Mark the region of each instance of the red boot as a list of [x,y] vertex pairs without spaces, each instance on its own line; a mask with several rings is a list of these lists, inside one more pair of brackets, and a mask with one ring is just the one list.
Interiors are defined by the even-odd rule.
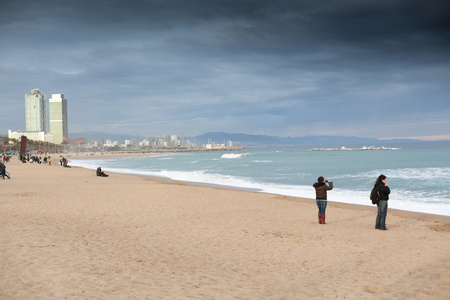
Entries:
[[320,216],[322,217],[321,220],[321,224],[326,224],[325,219],[325,215],[324,214]]
[[322,224],[322,214],[320,213],[318,213],[318,223],[321,224]]

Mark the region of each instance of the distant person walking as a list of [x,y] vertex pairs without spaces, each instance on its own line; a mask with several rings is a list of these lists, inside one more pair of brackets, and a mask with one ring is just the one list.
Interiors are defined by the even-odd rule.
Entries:
[[376,219],[375,229],[386,230],[387,230],[386,225],[386,220],[390,190],[387,183],[386,176],[382,174],[381,174],[375,182],[374,184],[376,189],[378,190],[380,197],[380,199],[377,205],[378,211]]
[[333,188],[333,182],[328,180],[325,180],[323,176],[318,177],[318,182],[314,183],[313,186],[315,188],[316,194],[316,203],[318,207],[319,210],[318,215],[318,223],[321,224],[326,224],[325,221],[325,213],[327,205],[327,190],[332,190]]
[[2,162],[0,162],[0,170],[2,178],[3,179],[5,179],[5,176],[7,176],[6,173],[6,167],[4,163]]

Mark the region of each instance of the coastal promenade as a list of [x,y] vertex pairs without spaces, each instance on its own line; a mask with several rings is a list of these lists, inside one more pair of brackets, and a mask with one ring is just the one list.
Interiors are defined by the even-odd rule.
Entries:
[[15,156],[7,166],[12,180],[1,180],[0,219],[0,299],[447,299],[450,294],[450,217],[393,210],[389,210],[387,220],[388,231],[373,230],[377,207],[328,202],[327,225],[318,225],[315,200],[192,184],[156,178],[109,173],[109,177],[96,177],[95,171],[75,167],[65,168],[59,165],[56,155],[51,166],[19,162]]

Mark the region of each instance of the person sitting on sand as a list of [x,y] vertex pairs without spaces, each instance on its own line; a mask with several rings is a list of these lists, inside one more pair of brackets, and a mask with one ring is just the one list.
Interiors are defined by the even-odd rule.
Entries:
[[105,174],[101,169],[101,167],[98,167],[96,172],[97,176],[103,177],[107,177],[110,175]]
[[68,166],[68,163],[67,158],[66,160],[63,156],[63,167],[69,167],[70,168],[70,166]]

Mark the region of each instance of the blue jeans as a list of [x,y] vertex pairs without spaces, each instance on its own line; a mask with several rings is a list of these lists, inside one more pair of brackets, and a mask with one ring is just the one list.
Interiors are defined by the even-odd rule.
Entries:
[[319,211],[320,214],[325,215],[325,211],[327,206],[327,201],[325,200],[316,200],[316,203],[318,207]]
[[377,215],[375,229],[386,230],[386,226],[385,224],[387,212],[388,205],[388,201],[386,200],[380,200],[378,204],[377,203],[378,213]]

